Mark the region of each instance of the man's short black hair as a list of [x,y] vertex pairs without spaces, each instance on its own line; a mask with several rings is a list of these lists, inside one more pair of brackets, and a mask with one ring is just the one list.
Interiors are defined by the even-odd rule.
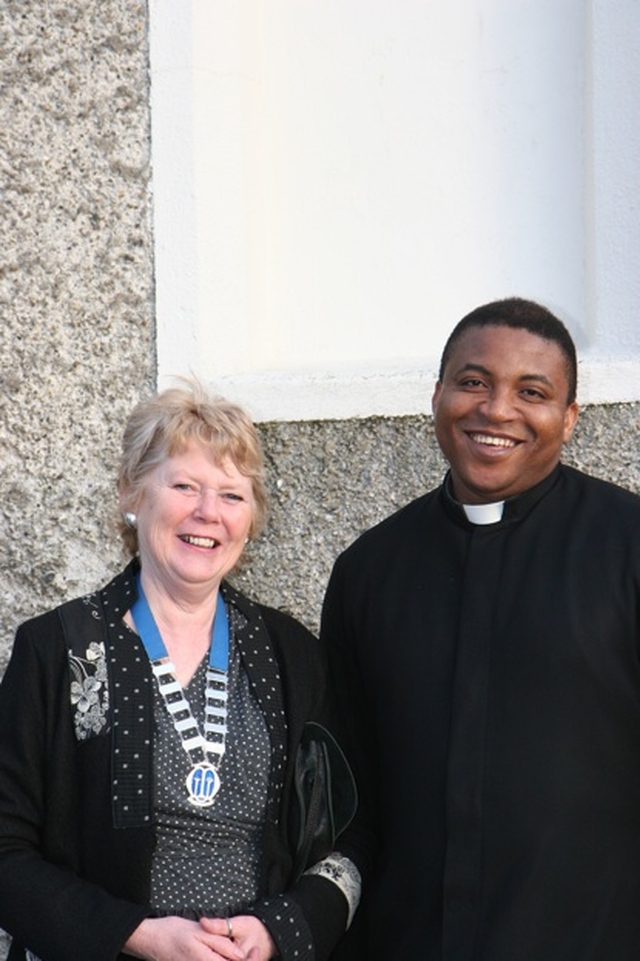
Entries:
[[444,348],[439,369],[439,381],[443,380],[444,373],[454,346],[462,334],[472,327],[501,326],[526,330],[543,339],[556,343],[564,354],[568,386],[568,405],[576,400],[577,386],[577,360],[575,344],[565,325],[550,310],[535,302],[526,299],[514,297],[496,301],[478,307],[461,319],[450,334]]

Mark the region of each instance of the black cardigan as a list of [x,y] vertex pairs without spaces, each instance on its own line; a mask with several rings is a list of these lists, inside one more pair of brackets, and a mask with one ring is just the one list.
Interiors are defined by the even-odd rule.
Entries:
[[[150,666],[141,646],[121,631],[121,618],[135,600],[135,567],[131,565],[102,590],[30,620],[19,628],[10,663],[0,689],[0,924],[14,937],[9,959],[24,958],[24,946],[48,961],[115,961],[129,935],[148,914],[149,881],[154,839],[151,785],[153,765],[152,694]],[[292,916],[314,947],[299,958],[326,958],[346,928],[347,900],[334,884],[317,876],[291,879],[292,856],[287,832],[294,758],[305,722],[311,719],[330,726],[325,700],[324,661],[317,640],[292,617],[252,602],[225,583],[222,592],[247,618],[237,637],[243,662],[265,715],[272,746],[272,777],[262,849],[263,898],[253,912],[267,924],[283,958],[288,958],[287,929],[279,919]],[[104,726],[80,739],[74,734],[74,711],[70,697],[71,674],[63,620],[84,627],[73,634],[74,653],[84,653],[92,641],[106,643],[109,683],[103,690]],[[346,841],[340,850],[364,869],[364,855]]]

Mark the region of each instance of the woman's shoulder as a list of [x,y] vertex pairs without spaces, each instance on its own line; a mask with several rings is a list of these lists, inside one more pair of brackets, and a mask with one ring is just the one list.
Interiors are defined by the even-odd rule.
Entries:
[[283,610],[266,605],[258,604],[258,608],[269,632],[296,642],[304,641],[316,644],[318,639],[303,623],[291,614]]
[[34,643],[50,644],[57,639],[64,640],[67,635],[79,627],[85,631],[92,626],[98,629],[104,619],[105,607],[115,607],[114,601],[120,600],[125,608],[130,588],[131,574],[129,566],[106,585],[96,590],[69,599],[45,611],[38,613],[21,623],[17,632],[17,638],[28,638]]
[[62,637],[62,626],[59,614],[60,607],[55,607],[35,615],[22,622],[19,626],[17,632],[17,638],[27,637],[36,642],[42,639],[46,639],[50,640],[58,635]]
[[224,590],[225,597],[235,603],[251,623],[261,622],[269,640],[269,646],[275,654],[281,669],[295,676],[307,676],[311,674],[318,674],[323,670],[324,659],[319,640],[302,622],[290,613],[272,606],[251,600],[235,589],[225,583]]
[[20,624],[16,634],[15,646],[28,645],[51,655],[59,648],[65,650],[68,645],[68,625],[70,621],[87,625],[92,625],[90,601],[90,595],[69,600],[55,607],[33,616]]
[[223,583],[223,596],[232,603],[250,620],[257,618],[261,618],[270,635],[294,641],[306,640],[312,642],[316,642],[316,637],[303,623],[292,614],[284,610],[254,600],[227,582]]

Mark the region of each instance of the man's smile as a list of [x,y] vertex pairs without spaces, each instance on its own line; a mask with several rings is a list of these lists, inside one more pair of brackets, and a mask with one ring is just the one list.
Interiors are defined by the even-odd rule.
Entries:
[[477,432],[468,431],[467,435],[476,443],[489,446],[510,449],[515,447],[522,442],[503,436],[498,436]]

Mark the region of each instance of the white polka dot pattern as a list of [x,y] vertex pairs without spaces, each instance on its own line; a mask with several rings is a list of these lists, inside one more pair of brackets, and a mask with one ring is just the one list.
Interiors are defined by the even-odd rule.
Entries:
[[[152,866],[151,904],[157,914],[177,914],[190,917],[226,915],[244,910],[257,897],[261,838],[265,815],[269,783],[270,749],[267,729],[233,639],[233,616],[229,668],[229,702],[227,750],[220,766],[221,787],[211,808],[197,809],[188,802],[185,780],[191,764],[160,695],[154,687],[154,713],[156,724],[154,743],[155,790],[154,797],[157,843]],[[206,657],[185,691],[195,717],[202,730],[206,685]]]
[[[251,716],[259,722],[264,764],[250,769],[239,762],[239,781],[234,781],[226,769],[226,758],[221,771],[223,785],[231,785],[228,810],[216,802],[211,809],[199,809],[189,804],[184,781],[186,770],[171,771],[178,759],[188,767],[188,758],[179,743],[169,746],[176,733],[165,714],[155,717],[162,704],[154,705],[155,687],[146,655],[136,635],[124,626],[122,618],[135,596],[135,562],[99,594],[104,620],[96,613],[96,641],[105,638],[109,667],[111,706],[107,733],[111,743],[114,828],[150,826],[154,836],[161,835],[152,868],[154,899],[158,913],[227,914],[244,908],[262,918],[275,938],[282,961],[314,961],[313,935],[300,902],[286,894],[262,897],[259,892],[286,882],[286,859],[280,859],[280,816],[289,734],[278,661],[283,656],[288,694],[292,667],[303,678],[307,655],[290,657],[289,638],[301,640],[300,650],[304,650],[304,628],[274,610],[260,607],[224,583],[221,591],[234,615],[233,648],[240,686],[252,709],[247,713],[246,702],[239,712],[238,741],[249,744],[249,755],[254,756]],[[192,707],[202,723],[205,664],[188,687]],[[264,777],[260,811],[252,811],[242,799],[243,779],[248,797],[255,797],[256,769]],[[324,874],[317,878],[304,878],[326,890],[327,882],[337,880]],[[168,851],[172,873],[163,877],[162,859]],[[182,880],[175,880],[176,856],[181,862]],[[295,732],[300,724],[300,714],[291,713]],[[177,805],[172,792],[180,791]],[[208,814],[218,820],[213,827]],[[262,836],[266,850],[259,850]]]

